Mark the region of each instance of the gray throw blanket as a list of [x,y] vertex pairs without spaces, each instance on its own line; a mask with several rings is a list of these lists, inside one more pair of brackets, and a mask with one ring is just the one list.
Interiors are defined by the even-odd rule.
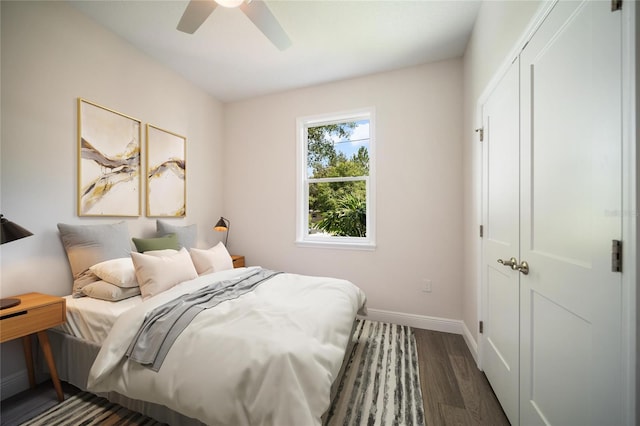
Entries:
[[147,314],[143,323],[130,345],[126,353],[130,359],[148,367],[154,371],[158,371],[172,345],[180,334],[201,311],[212,308],[225,301],[237,298],[244,294],[254,290],[257,286],[281,272],[259,269],[236,279],[216,282],[195,292],[184,295],[156,308]]

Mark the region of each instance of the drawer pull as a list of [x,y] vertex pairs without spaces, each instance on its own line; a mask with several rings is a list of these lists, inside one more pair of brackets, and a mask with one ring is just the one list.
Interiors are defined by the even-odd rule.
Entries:
[[8,319],[9,318],[16,317],[22,315],[26,315],[28,311],[21,311],[19,312],[18,312],[3,316],[0,317],[0,320]]

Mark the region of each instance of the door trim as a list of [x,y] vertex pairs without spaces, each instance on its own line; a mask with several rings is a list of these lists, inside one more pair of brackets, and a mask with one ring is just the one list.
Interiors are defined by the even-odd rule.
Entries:
[[640,11],[637,1],[623,1],[622,12],[622,90],[623,95],[622,114],[622,210],[623,263],[622,282],[623,280],[622,295],[624,301],[622,313],[623,339],[623,380],[626,380],[626,398],[624,402],[624,412],[627,424],[633,425],[640,421],[640,407],[636,402],[640,392],[640,367],[636,356],[640,350],[640,343],[637,337],[638,314],[640,310],[640,295],[637,288],[637,280],[640,275],[637,262],[638,223],[640,212],[638,204],[638,153],[636,144],[640,137],[640,114],[638,93],[640,78],[637,74],[640,70],[640,55],[636,37],[639,33]]

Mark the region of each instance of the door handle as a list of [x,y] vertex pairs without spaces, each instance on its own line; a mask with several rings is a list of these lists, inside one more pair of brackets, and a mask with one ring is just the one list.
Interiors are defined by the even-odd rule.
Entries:
[[520,272],[525,275],[528,275],[529,271],[529,266],[527,262],[525,261],[523,261],[513,269],[517,269]]
[[518,267],[518,263],[516,258],[515,257],[511,257],[509,260],[497,259],[497,262],[505,266],[510,267],[514,270],[516,270]]

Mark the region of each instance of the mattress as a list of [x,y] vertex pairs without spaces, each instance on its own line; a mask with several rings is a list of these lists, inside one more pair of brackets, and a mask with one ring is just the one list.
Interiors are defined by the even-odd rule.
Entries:
[[63,297],[66,299],[67,319],[66,323],[56,327],[58,330],[76,337],[98,345],[102,345],[116,320],[125,312],[142,303],[141,295],[115,302],[101,300],[88,297],[76,298],[70,295]]

